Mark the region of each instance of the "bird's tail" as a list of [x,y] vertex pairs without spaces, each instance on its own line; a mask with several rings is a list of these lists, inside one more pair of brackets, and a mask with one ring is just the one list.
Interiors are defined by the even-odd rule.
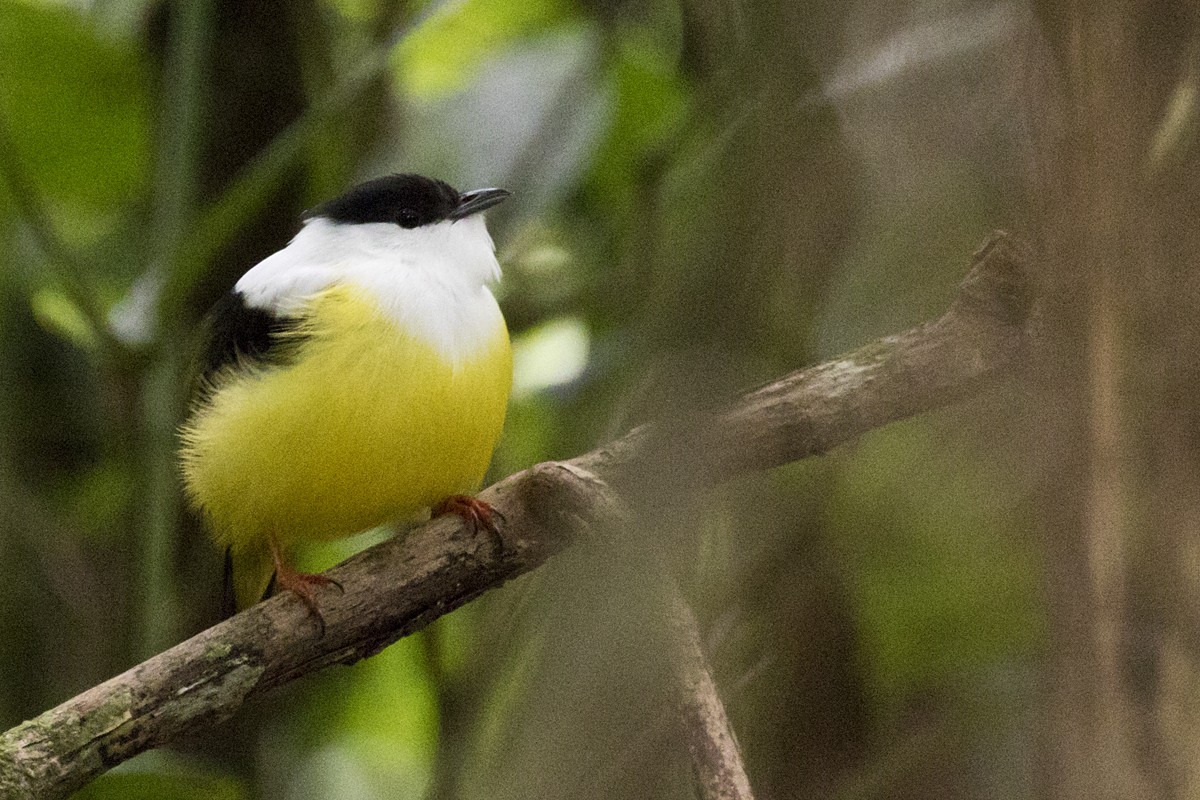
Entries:
[[274,565],[268,548],[259,546],[253,546],[235,551],[231,547],[226,549],[224,569],[224,582],[222,598],[222,610],[224,615],[228,616],[255,604],[265,598],[271,590],[274,577]]

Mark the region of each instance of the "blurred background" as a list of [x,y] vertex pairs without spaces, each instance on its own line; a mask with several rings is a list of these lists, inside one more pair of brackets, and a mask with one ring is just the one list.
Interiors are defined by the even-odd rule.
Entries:
[[[578,548],[358,665],[334,668],[257,699],[233,720],[127,763],[78,794],[83,798],[365,798],[693,798],[659,634],[661,575],[673,574],[690,601],[759,798],[1193,797],[1200,795],[1200,638],[1196,621],[1200,558],[1200,311],[1197,148],[1200,36],[1194,4],[837,0],[277,0],[0,0],[0,728],[33,716],[218,621],[221,557],[182,505],[174,452],[199,320],[244,270],[288,241],[303,210],[365,178],[402,170],[440,176],[458,187],[507,186],[515,196],[489,216],[505,274],[499,296],[515,340],[515,390],[491,477],[587,450],[647,419],[687,411],[942,313],[988,231],[1015,228],[1038,246],[1042,303],[1035,356],[1025,374],[965,404],[876,431],[823,457],[744,479],[703,496],[650,497],[628,541]],[[304,553],[309,568],[325,568],[390,531]],[[656,468],[674,470],[686,453],[664,453]]]

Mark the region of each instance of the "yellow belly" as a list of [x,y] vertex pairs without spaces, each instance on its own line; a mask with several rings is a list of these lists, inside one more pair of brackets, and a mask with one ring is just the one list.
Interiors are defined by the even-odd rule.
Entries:
[[503,424],[512,377],[508,335],[501,319],[489,342],[468,358],[452,364],[431,346],[404,332],[365,297],[341,286],[327,291],[310,304],[301,344],[287,366],[235,369],[217,378],[215,391],[195,409],[183,431],[182,457],[187,494],[208,519],[216,540],[236,551],[260,546],[266,535],[274,535],[282,545],[349,535],[382,523],[409,518],[451,494],[472,493],[481,483]]

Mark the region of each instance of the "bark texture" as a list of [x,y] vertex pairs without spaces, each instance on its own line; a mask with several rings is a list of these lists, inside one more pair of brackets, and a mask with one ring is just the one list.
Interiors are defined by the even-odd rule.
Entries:
[[672,665],[679,688],[679,724],[689,752],[694,780],[701,800],[755,800],[738,743],[704,653],[696,619],[676,586],[673,591],[668,600],[672,635]]

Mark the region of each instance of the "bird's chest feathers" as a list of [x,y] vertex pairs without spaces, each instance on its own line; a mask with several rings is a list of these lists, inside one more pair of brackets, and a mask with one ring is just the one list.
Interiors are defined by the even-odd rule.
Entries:
[[371,275],[329,291],[331,298],[318,298],[313,308],[315,315],[330,312],[329,305],[341,306],[341,310],[333,309],[334,322],[353,328],[370,317],[386,328],[390,326],[392,335],[412,339],[433,349],[447,362],[455,365],[471,361],[493,345],[496,337],[504,331],[504,321],[494,297],[486,287],[414,279],[406,276]]
[[[185,433],[189,492],[206,508],[220,531],[235,532],[265,525],[289,535],[314,537],[344,535],[412,512],[452,494],[473,491],[481,480],[502,427],[511,380],[511,356],[504,321],[490,293],[449,302],[432,294],[388,305],[364,287],[343,283],[316,294],[303,308],[295,351],[287,364],[231,374],[194,417]],[[254,488],[254,503],[245,502],[245,486]]]
[[329,394],[354,393],[361,403],[363,393],[392,392],[406,386],[406,393],[427,393],[435,404],[444,404],[443,392],[462,395],[467,399],[479,389],[490,395],[498,382],[510,381],[511,369],[506,327],[494,298],[484,286],[471,291],[451,286],[397,286],[345,283],[321,292],[306,305],[300,330],[307,338],[294,365],[286,371]]

